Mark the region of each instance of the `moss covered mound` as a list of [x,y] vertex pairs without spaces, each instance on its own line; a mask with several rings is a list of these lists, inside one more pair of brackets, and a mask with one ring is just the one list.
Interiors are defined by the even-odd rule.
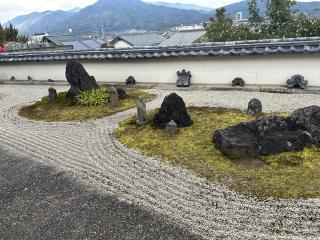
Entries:
[[[131,148],[138,150],[148,156],[160,156],[165,161],[175,165],[184,167],[211,181],[218,181],[236,191],[245,194],[252,195],[263,198],[268,197],[291,198],[311,198],[320,196],[320,157],[319,150],[314,147],[310,148],[306,148],[303,152],[296,152],[288,153],[267,157],[261,157],[254,159],[245,159],[240,162],[232,160],[222,154],[212,143],[212,134],[214,130],[225,128],[241,122],[253,120],[253,117],[238,110],[207,108],[189,108],[188,112],[194,122],[192,126],[185,128],[180,128],[179,133],[175,136],[168,136],[163,129],[155,128],[150,124],[140,127],[135,124],[135,118],[122,122],[114,134],[122,143]],[[149,114],[149,119],[153,119],[154,111]]]
[[51,122],[60,122],[79,121],[83,121],[102,118],[131,108],[135,107],[139,96],[143,96],[146,101],[150,101],[154,99],[157,95],[150,94],[140,90],[134,89],[128,89],[126,96],[123,100],[120,101],[120,106],[115,108],[108,107],[107,105],[87,106],[81,106],[66,98],[66,92],[59,93],[58,98],[54,101],[49,101],[47,96],[41,100],[29,106],[22,107],[19,113],[20,115],[29,119],[35,120],[39,120]]

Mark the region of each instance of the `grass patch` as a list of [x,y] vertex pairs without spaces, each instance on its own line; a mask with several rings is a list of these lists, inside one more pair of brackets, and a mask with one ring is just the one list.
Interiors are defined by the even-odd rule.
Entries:
[[[226,185],[231,189],[244,194],[253,195],[262,198],[268,197],[287,198],[311,198],[320,196],[320,159],[319,150],[314,147],[310,148],[306,148],[303,152],[285,153],[273,156],[244,160],[240,162],[236,162],[221,153],[212,143],[212,134],[214,130],[224,128],[241,122],[253,120],[253,117],[238,110],[207,108],[195,108],[191,107],[188,111],[194,121],[193,125],[187,128],[180,128],[179,133],[175,136],[168,136],[163,129],[154,128],[150,122],[148,125],[140,127],[135,124],[136,117],[120,123],[119,127],[114,134],[122,143],[131,148],[138,150],[145,155],[150,156],[160,156],[162,160],[177,166],[181,166],[193,171],[200,176],[212,181],[218,181]],[[149,112],[149,119],[152,119],[154,112]]]
[[125,99],[120,101],[120,106],[115,108],[108,107],[106,104],[102,105],[92,106],[81,106],[66,98],[66,92],[59,93],[57,98],[54,102],[49,101],[47,97],[42,98],[42,100],[35,103],[29,106],[26,106],[21,109],[19,113],[23,117],[34,120],[38,120],[50,122],[62,122],[79,121],[83,121],[102,118],[131,108],[135,107],[139,96],[143,96],[146,101],[151,101],[157,96],[140,90],[134,89],[128,89]]

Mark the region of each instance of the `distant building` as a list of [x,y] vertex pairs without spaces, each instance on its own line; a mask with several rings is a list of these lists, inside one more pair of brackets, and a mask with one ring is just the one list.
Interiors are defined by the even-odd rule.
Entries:
[[97,49],[101,47],[101,45],[105,43],[105,42],[99,39],[93,39],[86,37],[81,37],[70,35],[58,35],[54,36],[44,36],[42,40],[42,42],[46,42],[47,43],[51,46],[72,46],[73,50],[84,50]]
[[193,44],[199,42],[205,36],[206,32],[206,31],[201,29],[199,30],[195,30],[179,31],[174,34],[169,38],[160,44],[161,47],[172,46],[192,45]]
[[115,48],[123,48],[142,47],[153,46],[157,46],[167,39],[166,38],[156,33],[144,33],[140,34],[136,34],[124,35],[118,36],[112,40],[110,44]]
[[31,37],[31,41],[34,42],[41,42],[43,38],[43,37],[48,36],[48,33],[35,33],[37,34],[33,34]]
[[203,24],[196,24],[192,25],[183,25],[176,27],[170,29],[170,30],[175,32],[176,31],[180,31],[195,30],[204,30],[204,28]]
[[245,24],[248,23],[248,19],[245,19],[243,16],[243,12],[239,11],[241,12],[237,12],[235,17],[235,21],[234,19],[233,22],[235,25]]

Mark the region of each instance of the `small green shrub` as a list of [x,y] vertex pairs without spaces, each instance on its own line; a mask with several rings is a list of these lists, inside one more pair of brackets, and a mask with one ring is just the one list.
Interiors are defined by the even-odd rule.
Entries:
[[110,97],[109,89],[105,88],[99,88],[101,89],[96,89],[88,91],[83,91],[78,95],[76,99],[77,103],[78,104],[82,106],[95,106],[102,105],[107,103]]

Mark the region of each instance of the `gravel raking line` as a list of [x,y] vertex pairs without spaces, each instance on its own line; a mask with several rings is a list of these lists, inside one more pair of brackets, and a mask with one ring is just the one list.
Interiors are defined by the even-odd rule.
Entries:
[[[2,85],[0,89],[0,116],[1,120],[0,131],[0,143],[4,145],[27,153],[39,161],[73,173],[82,182],[106,194],[114,194],[121,200],[137,204],[166,217],[202,236],[207,239],[320,239],[320,200],[316,199],[300,200],[280,200],[272,199],[260,200],[235,193],[218,184],[211,184],[188,171],[170,166],[162,163],[157,159],[149,158],[141,155],[137,152],[126,148],[116,140],[112,134],[119,121],[126,119],[135,114],[135,108],[103,119],[81,123],[49,123],[32,121],[19,117],[17,113],[20,106],[38,99],[47,94],[47,86],[30,86]],[[297,108],[315,104],[320,106],[319,95],[307,94],[296,95],[244,92],[182,91],[177,93],[183,97],[188,106],[228,107],[245,109],[249,100],[254,97],[259,98],[262,102],[265,111],[274,112],[291,111]],[[170,91],[160,90],[149,90],[149,92],[159,94],[158,99],[147,105],[149,109],[159,108],[163,98]],[[57,90],[67,89],[58,86]]]

